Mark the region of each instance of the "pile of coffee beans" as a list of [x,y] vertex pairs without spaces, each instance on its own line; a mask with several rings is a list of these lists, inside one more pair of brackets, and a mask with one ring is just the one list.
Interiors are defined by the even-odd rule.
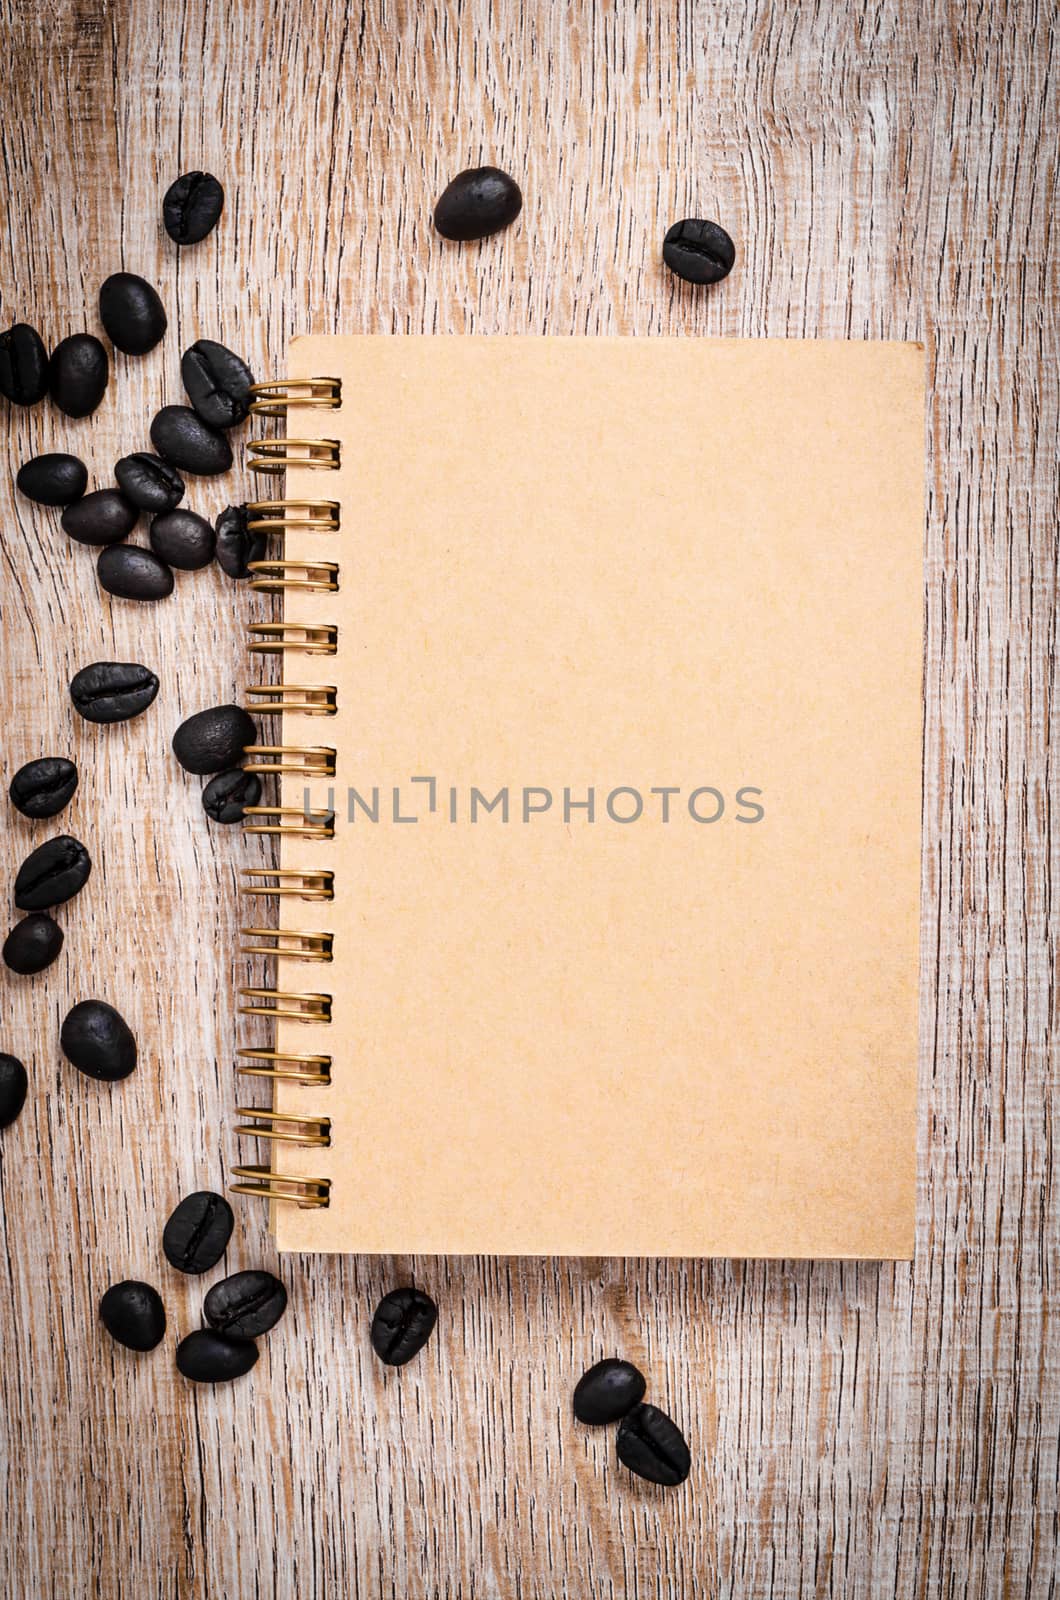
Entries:
[[583,1374],[574,1391],[573,1408],[576,1419],[593,1426],[618,1422],[616,1449],[619,1460],[636,1475],[659,1485],[675,1486],[685,1481],[690,1472],[691,1460],[688,1446],[676,1424],[660,1408],[642,1401],[647,1387],[643,1374],[629,1362],[615,1358],[608,1358],[598,1362]]

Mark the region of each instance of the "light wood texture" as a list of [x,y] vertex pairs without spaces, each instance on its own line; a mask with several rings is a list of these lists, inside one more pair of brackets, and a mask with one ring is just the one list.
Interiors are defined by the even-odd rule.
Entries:
[[[1056,838],[1050,830],[1057,610],[1057,13],[1039,4],[613,4],[291,5],[4,0],[2,322],[28,316],[49,341],[96,322],[98,283],[122,266],[157,281],[171,316],[165,345],[141,362],[117,357],[115,381],[95,418],[74,425],[48,406],[9,419],[2,488],[4,779],[26,758],[73,749],[83,768],[80,794],[64,820],[95,852],[92,882],[62,914],[67,949],[45,978],[4,981],[3,1040],[32,1071],[32,1101],[0,1143],[1,1588],[9,1595],[266,1597],[688,1597],[1053,1596],[1057,1564],[1060,1391],[1053,997]],[[102,483],[123,451],[143,446],[156,405],[180,399],[178,354],[195,336],[221,337],[274,374],[295,331],[518,331],[925,337],[930,352],[919,1233],[914,1265],[287,1259],[292,1306],[251,1377],[228,1389],[192,1390],[173,1370],[175,1338],[195,1325],[206,1281],[182,1280],[160,1258],[160,1225],[182,1191],[221,1184],[232,1158],[233,1048],[261,1035],[231,1020],[237,944],[236,870],[254,856],[238,833],[209,827],[167,744],[183,714],[242,693],[242,624],[264,607],[217,572],[181,576],[174,600],[143,610],[98,594],[91,555],[10,489],[16,464],[38,448],[75,448]],[[615,1350],[634,1358],[693,1443],[694,1473],[676,1494],[637,1484],[615,1465],[612,1436],[572,1425],[569,1392],[587,1362]],[[452,172],[485,158],[517,173],[527,198],[518,227],[483,246],[451,247],[431,234],[429,206]],[[69,1003],[95,993],[118,1004],[141,1038],[138,1074],[113,1088],[82,1080],[59,1058],[58,1027]],[[127,728],[75,727],[64,686],[75,668],[99,657],[146,661],[164,681],[156,706]],[[382,1371],[365,1340],[375,1297],[412,1274],[441,1304],[437,1337],[405,1372]],[[658,264],[665,225],[697,211],[726,223],[740,251],[731,280],[706,295],[680,286]],[[139,1359],[112,1347],[94,1320],[102,1289],[129,1274],[161,1287],[172,1325],[161,1350]],[[181,255],[160,232],[160,196],[177,171],[202,165],[224,178],[229,201],[218,233]],[[260,1210],[241,1203],[229,1267],[273,1262]],[[211,512],[249,488],[243,473],[192,486],[191,505]],[[7,865],[50,829],[7,816]],[[690,396],[709,428],[717,396]]]

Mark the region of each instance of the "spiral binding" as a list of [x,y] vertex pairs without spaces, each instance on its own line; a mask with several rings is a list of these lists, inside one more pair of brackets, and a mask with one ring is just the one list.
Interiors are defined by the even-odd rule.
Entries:
[[[247,531],[265,537],[295,534],[337,534],[340,529],[340,503],[330,499],[278,498],[247,503]],[[333,996],[327,993],[283,988],[267,983],[239,988],[239,1014],[322,1027],[331,1023]],[[236,1072],[241,1076],[315,1088],[331,1086],[332,1055],[253,1047],[239,1050]],[[327,1116],[238,1105],[238,1137],[317,1148],[330,1146],[331,1120]],[[331,560],[277,557],[248,562],[251,589],[266,593],[309,592],[332,594],[339,590],[339,564]],[[247,710],[258,716],[295,715],[328,718],[339,711],[336,685],[283,680],[247,686]],[[337,654],[338,630],[335,624],[285,621],[250,624],[247,643],[251,656],[327,656]],[[334,873],[326,868],[244,867],[240,892],[250,898],[331,902],[334,898]],[[248,465],[257,472],[277,474],[292,468],[322,471],[341,467],[340,441],[327,438],[280,437],[253,441],[248,448]],[[293,775],[307,779],[335,776],[337,751],[327,745],[253,744],[244,749],[244,771],[265,775]],[[231,1187],[235,1192],[293,1202],[302,1207],[327,1207],[331,1180],[282,1173],[267,1165],[234,1166]],[[325,377],[279,380],[253,385],[251,411],[257,415],[285,417],[290,406],[333,410],[341,405],[341,380]],[[246,926],[241,929],[243,954],[326,964],[333,959],[334,932]],[[246,834],[327,841],[334,837],[334,812],[266,803],[246,808],[243,824]]]

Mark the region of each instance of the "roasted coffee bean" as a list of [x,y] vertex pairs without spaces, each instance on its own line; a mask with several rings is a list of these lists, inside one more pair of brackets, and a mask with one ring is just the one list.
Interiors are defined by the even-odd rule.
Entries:
[[22,1110],[27,1096],[28,1082],[25,1067],[19,1059],[7,1053],[0,1053],[0,1128],[5,1128],[14,1122]]
[[154,518],[149,529],[149,541],[154,552],[172,567],[184,570],[197,570],[209,565],[214,555],[216,538],[213,527],[205,518],[188,510],[175,510]]
[[259,804],[262,790],[258,775],[239,769],[231,769],[219,773],[203,788],[202,803],[207,816],[217,823],[230,824],[243,820],[246,808]]
[[220,218],[224,201],[224,191],[219,181],[209,173],[197,171],[182,175],[170,187],[163,200],[163,220],[167,233],[179,245],[187,245],[198,242],[208,235]]
[[186,719],[178,728],[172,739],[172,749],[186,771],[200,775],[219,772],[236,764],[242,756],[244,747],[254,743],[257,736],[255,724],[246,711],[232,703],[199,712]]
[[250,576],[248,563],[263,560],[268,545],[264,535],[249,531],[247,525],[247,509],[245,505],[227,506],[216,521],[216,558],[223,571],[231,578],[244,579]]
[[61,341],[52,354],[50,363],[49,380],[52,398],[62,411],[72,418],[80,418],[91,414],[100,404],[106,389],[109,372],[108,357],[104,346],[95,336],[83,333],[70,336]]
[[101,1081],[117,1081],[131,1074],[137,1065],[137,1045],[132,1031],[117,1010],[104,1001],[92,999],[77,1003],[68,1013],[60,1030],[60,1046],[72,1064],[85,1075]]
[[12,929],[3,945],[3,959],[10,970],[21,975],[33,975],[46,969],[59,956],[64,940],[63,931],[47,913],[37,912],[24,917]]
[[104,329],[117,349],[128,355],[143,355],[155,347],[164,336],[167,326],[167,317],[160,298],[153,286],[140,276],[125,272],[117,272],[104,281],[99,294],[99,313]]
[[181,365],[182,381],[194,409],[205,422],[215,428],[227,429],[243,421],[248,414],[250,401],[249,390],[255,379],[246,363],[220,343],[205,339],[198,341],[183,354]]
[[434,211],[434,226],[443,237],[456,241],[466,241],[484,238],[506,227],[516,219],[522,209],[522,193],[513,178],[492,165],[463,171],[452,180],[437,201]]
[[139,546],[116,545],[101,552],[97,562],[97,572],[100,583],[106,591],[117,597],[139,601],[152,601],[167,597],[172,592],[174,585],[173,572],[154,553]]
[[243,1271],[230,1276],[213,1286],[206,1295],[203,1308],[207,1322],[215,1329],[225,1334],[252,1338],[266,1333],[278,1322],[287,1306],[287,1292],[282,1282],[268,1271]]
[[151,422],[150,436],[159,454],[174,466],[195,475],[214,475],[229,470],[233,460],[231,448],[225,435],[210,427],[190,407],[164,406]]
[[223,1197],[211,1191],[197,1191],[182,1199],[168,1219],[163,1232],[163,1250],[170,1263],[185,1274],[199,1274],[213,1268],[224,1254],[233,1229],[234,1219],[231,1207]]
[[135,525],[140,512],[117,488],[93,491],[65,509],[61,518],[61,526],[68,535],[81,543],[100,546],[113,544],[125,538]]
[[249,1372],[259,1358],[258,1348],[252,1340],[228,1336],[209,1329],[202,1329],[192,1333],[179,1343],[176,1355],[177,1368],[184,1377],[199,1383],[213,1383],[233,1380]]
[[373,1348],[386,1365],[403,1366],[425,1346],[433,1330],[437,1319],[437,1307],[429,1295],[412,1288],[401,1288],[388,1293],[378,1305],[371,1326],[370,1337]]
[[166,1315],[161,1297],[151,1285],[135,1280],[126,1280],[110,1287],[100,1301],[99,1314],[104,1327],[117,1342],[132,1350],[143,1352],[153,1349],[161,1342],[166,1330]]
[[51,758],[45,757],[26,764],[16,772],[10,786],[10,797],[17,810],[27,817],[36,819],[54,816],[69,803],[78,786],[78,772],[74,763],[64,758]]
[[93,723],[110,723],[128,720],[139,715],[152,703],[158,692],[159,679],[142,665],[131,663],[97,662],[81,669],[70,682],[70,694],[75,708],[82,717]]
[[732,269],[735,259],[735,247],[729,235],[716,223],[699,219],[685,219],[670,227],[664,238],[663,255],[665,263],[678,277],[695,284],[710,284],[724,279]]
[[49,378],[49,366],[46,348],[36,330],[24,323],[16,323],[0,334],[0,392],[12,403],[23,406],[33,406],[43,399],[48,390]]
[[643,1399],[646,1386],[644,1377],[631,1362],[610,1358],[598,1362],[585,1372],[575,1388],[573,1399],[574,1416],[581,1422],[598,1425],[617,1421]]
[[184,498],[185,484],[176,469],[153,454],[146,452],[137,452],[120,459],[115,466],[115,477],[124,496],[138,508],[157,513],[172,511]]
[[87,486],[88,473],[84,463],[72,455],[61,453],[48,453],[32,458],[20,467],[15,481],[20,492],[37,503],[50,506],[68,506],[82,497]]
[[651,1404],[640,1404],[625,1416],[619,1425],[616,1444],[619,1460],[635,1474],[657,1484],[675,1486],[683,1482],[689,1475],[691,1460],[688,1446],[679,1429],[663,1411]]
[[91,858],[82,843],[70,836],[60,835],[41,843],[24,861],[17,874],[15,884],[15,904],[18,909],[28,911],[45,910],[70,899],[80,891],[90,875],[92,868]]

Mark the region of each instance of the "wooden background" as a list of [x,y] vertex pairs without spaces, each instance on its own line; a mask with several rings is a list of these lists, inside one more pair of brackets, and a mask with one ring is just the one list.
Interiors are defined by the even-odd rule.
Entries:
[[[1056,1594],[1060,1402],[1054,997],[1056,836],[1050,831],[1057,611],[1057,9],[1044,4],[729,0],[684,4],[494,0],[351,5],[0,0],[6,57],[0,118],[7,208],[0,248],[2,324],[28,317],[49,341],[88,327],[103,276],[124,267],[156,281],[171,315],[165,344],[142,361],[120,357],[105,403],[91,420],[72,424],[48,406],[6,417],[2,515],[3,782],[27,758],[73,750],[84,776],[64,823],[92,849],[97,868],[84,894],[62,911],[66,951],[41,979],[3,977],[2,1046],[27,1060],[32,1099],[0,1143],[1,1590],[16,1597],[617,1597],[1044,1597]],[[292,1306],[248,1380],[198,1391],[175,1375],[173,1346],[196,1322],[205,1282],[181,1278],[161,1260],[160,1226],[182,1191],[221,1184],[232,1159],[233,1048],[261,1036],[234,1023],[238,867],[257,858],[236,830],[210,828],[167,746],[181,716],[243,692],[242,626],[266,607],[216,571],[179,575],[175,598],[149,609],[99,594],[90,552],[63,537],[54,515],[12,494],[16,465],[39,448],[74,448],[102,485],[119,453],[144,446],[153,409],[180,398],[178,353],[197,336],[221,337],[273,375],[295,331],[607,332],[925,338],[930,353],[919,1235],[915,1265],[286,1258]],[[636,1359],[693,1444],[694,1474],[680,1492],[653,1491],[616,1468],[612,1437],[572,1426],[569,1392],[586,1363],[612,1350]],[[446,246],[429,228],[431,201],[455,170],[485,158],[518,174],[527,199],[519,225],[483,246]],[[116,1002],[140,1035],[140,1070],[117,1087],[86,1082],[60,1060],[58,1026],[69,1004],[93,994]],[[163,680],[156,706],[126,727],[74,725],[65,686],[75,668],[98,657],[145,661]],[[370,1355],[365,1332],[378,1293],[412,1273],[440,1302],[438,1336],[412,1368],[388,1373]],[[713,293],[682,288],[658,263],[665,226],[687,213],[719,218],[737,239],[737,270]],[[95,1322],[99,1294],[125,1274],[158,1283],[171,1319],[164,1347],[140,1359],[113,1347]],[[160,197],[175,174],[200,165],[222,176],[229,198],[221,227],[202,245],[179,255],[160,230]],[[229,1267],[275,1263],[258,1206],[239,1202]],[[193,486],[189,504],[212,513],[250,488],[243,470]],[[4,847],[9,870],[48,829],[7,812]]]

